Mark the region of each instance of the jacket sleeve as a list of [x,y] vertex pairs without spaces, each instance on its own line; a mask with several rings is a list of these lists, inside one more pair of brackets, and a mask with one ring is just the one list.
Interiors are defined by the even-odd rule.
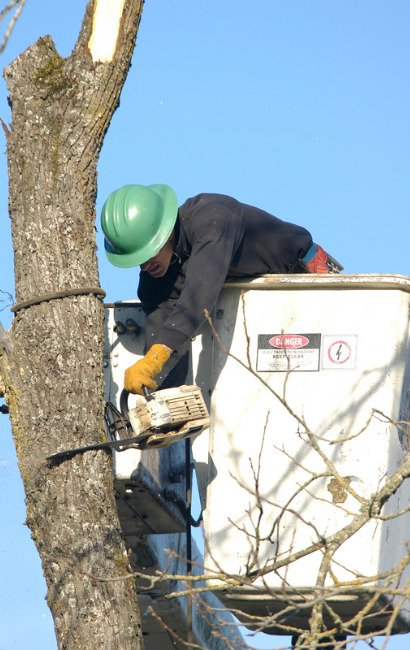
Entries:
[[[157,329],[156,342],[162,343],[177,351],[181,349],[188,339],[193,337],[205,319],[205,310],[212,310],[228,274],[231,263],[243,239],[244,227],[241,215],[234,213],[226,204],[214,203],[205,207],[202,214],[192,221],[188,234],[192,245],[190,256],[186,263],[185,280],[179,298],[175,300],[166,318]],[[159,313],[154,310],[150,317],[158,322]],[[163,312],[161,305],[157,308]]]

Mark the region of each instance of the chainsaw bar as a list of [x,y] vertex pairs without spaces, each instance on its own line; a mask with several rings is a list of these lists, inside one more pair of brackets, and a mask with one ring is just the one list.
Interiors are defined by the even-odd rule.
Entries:
[[47,457],[47,460],[52,461],[59,461],[68,459],[80,453],[95,450],[113,449],[120,452],[131,448],[142,449],[147,448],[143,445],[153,434],[150,432],[131,437],[92,444],[55,453]]
[[150,449],[166,447],[178,441],[192,436],[203,430],[204,426],[204,420],[198,420],[187,423],[178,428],[166,431],[157,429],[152,427],[137,435],[131,436],[123,435],[132,430],[129,423],[111,403],[108,402],[105,415],[108,433],[112,439],[104,442],[95,443],[71,449],[61,451],[47,456],[47,460],[51,462],[61,462],[69,459],[79,454],[94,450],[112,450],[120,452],[130,449],[148,450]]
[[143,450],[166,447],[175,442],[193,436],[204,428],[201,426],[193,426],[188,429],[178,431],[158,432],[150,431],[136,436],[92,444],[55,453],[46,457],[49,462],[67,460],[78,454],[95,450],[113,450],[120,452],[133,448]]

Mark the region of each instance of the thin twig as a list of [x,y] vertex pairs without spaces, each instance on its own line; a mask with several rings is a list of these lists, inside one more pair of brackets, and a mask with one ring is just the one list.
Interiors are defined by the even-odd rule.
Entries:
[[26,0],[11,0],[11,2],[4,8],[0,14],[0,22],[17,4],[17,7],[9,23],[2,41],[0,43],[0,53],[3,52],[10,38],[12,32],[25,4]]

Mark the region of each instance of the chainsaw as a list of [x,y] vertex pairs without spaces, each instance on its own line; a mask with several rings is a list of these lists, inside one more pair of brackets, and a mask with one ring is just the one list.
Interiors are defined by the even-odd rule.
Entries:
[[109,440],[55,453],[47,457],[47,461],[60,462],[70,458],[77,454],[92,450],[111,449],[120,452],[131,448],[143,450],[166,447],[175,442],[197,435],[209,426],[210,421],[208,412],[200,388],[194,385],[182,385],[182,386],[160,390],[150,393],[144,387],[144,396],[137,395],[135,404],[132,408],[128,408],[128,401],[129,393],[123,389],[120,398],[120,411],[110,401],[105,406],[105,419]]

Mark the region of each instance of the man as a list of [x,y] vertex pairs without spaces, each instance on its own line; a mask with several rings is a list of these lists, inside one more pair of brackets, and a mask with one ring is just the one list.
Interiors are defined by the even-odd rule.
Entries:
[[176,357],[196,333],[204,320],[204,311],[212,309],[227,278],[256,276],[261,274],[294,273],[321,273],[338,272],[343,268],[312,240],[310,233],[302,227],[281,220],[265,211],[220,194],[201,194],[189,199],[179,208],[173,188],[159,184],[149,186],[135,185],[123,186],[110,194],[102,209],[101,222],[105,238],[105,251],[110,262],[119,267],[141,266],[138,294],[147,317],[147,354],[125,372],[124,388],[130,392],[143,394],[143,387],[156,388],[155,376],[159,374],[172,355]]

